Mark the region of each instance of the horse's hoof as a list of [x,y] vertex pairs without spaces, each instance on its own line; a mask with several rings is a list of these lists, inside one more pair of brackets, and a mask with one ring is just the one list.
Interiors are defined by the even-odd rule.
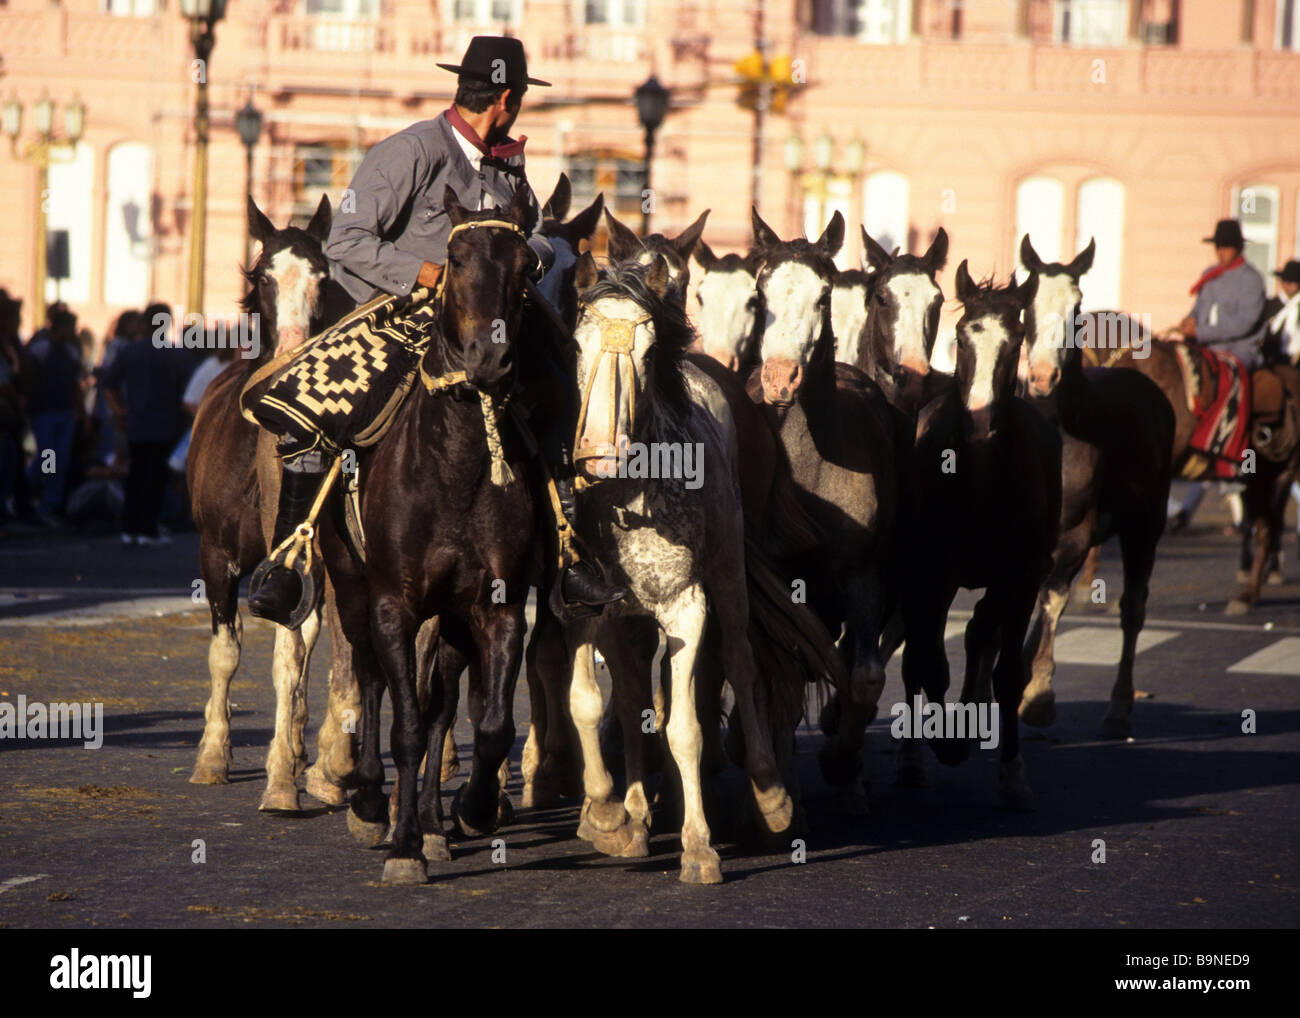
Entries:
[[649,856],[649,831],[646,823],[630,819],[628,827],[631,839],[627,845],[620,854],[622,858],[645,858]]
[[389,826],[386,822],[366,822],[359,817],[350,808],[347,814],[347,827],[356,842],[363,847],[372,848],[382,844],[388,836]]
[[296,813],[300,811],[299,800],[299,791],[295,788],[284,788],[272,789],[268,788],[263,794],[259,806],[259,811],[275,813]]
[[445,835],[436,833],[424,833],[422,844],[422,853],[426,860],[438,862],[450,862],[452,858],[447,839]]
[[861,779],[857,779],[848,785],[839,787],[833,790],[831,807],[836,813],[843,816],[864,817],[870,814],[869,801]]
[[386,885],[419,885],[427,883],[427,873],[425,860],[417,858],[390,858],[385,861],[382,882]]
[[314,798],[323,803],[330,806],[341,806],[346,800],[346,795],[342,787],[324,777],[318,766],[314,765],[307,770],[305,782],[307,793]]
[[216,765],[196,764],[189,779],[190,783],[207,785],[222,784],[229,784],[228,770],[225,764]]
[[754,801],[762,828],[773,834],[784,834],[788,831],[793,820],[794,810],[793,800],[784,787],[777,786],[764,793],[754,790]]
[[1228,602],[1225,608],[1225,615],[1232,616],[1240,616],[1248,614],[1251,609],[1251,603],[1242,598],[1238,597],[1233,599]]
[[1027,781],[1023,759],[1019,757],[1009,762],[999,762],[998,772],[999,788],[998,802],[1001,808],[1018,812],[1032,812],[1034,808],[1031,790]]
[[1049,727],[1055,721],[1055,694],[1049,690],[1047,693],[1035,696],[1031,699],[1022,701],[1019,711],[1020,720],[1030,726],[1038,728]]
[[936,757],[946,766],[959,766],[969,759],[971,752],[972,741],[968,739],[944,738],[927,740]]
[[578,836],[586,840],[592,840],[589,835],[614,832],[628,823],[630,818],[622,803],[618,801],[599,802],[587,800],[584,804],[581,814]]
[[710,848],[683,853],[679,878],[682,883],[703,885],[721,883],[723,879],[718,854]]
[[1131,723],[1128,718],[1107,716],[1102,723],[1102,736],[1109,739],[1127,739],[1131,733]]
[[1266,579],[1266,585],[1273,586],[1279,586],[1284,585],[1285,579],[1282,573],[1277,571],[1269,573]]
[[464,815],[464,791],[469,786],[463,785],[458,789],[453,801],[452,810],[457,831],[465,838],[475,838],[487,836],[495,830],[495,821],[500,809],[500,803],[498,803],[498,812],[492,814],[492,818],[481,821]]
[[497,819],[497,827],[512,825],[515,821],[515,811],[507,793],[502,791],[499,796]]
[[1245,569],[1238,569],[1235,575],[1235,581],[1238,583],[1247,583],[1250,578],[1250,571]]

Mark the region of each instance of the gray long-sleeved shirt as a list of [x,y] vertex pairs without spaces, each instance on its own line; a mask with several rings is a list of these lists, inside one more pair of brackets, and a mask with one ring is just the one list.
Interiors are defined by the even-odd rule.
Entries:
[[1264,315],[1266,297],[1263,279],[1257,270],[1247,262],[1205,283],[1197,295],[1191,314],[1196,322],[1196,337],[1200,342],[1238,355],[1250,366],[1258,357],[1260,341],[1264,338],[1266,326]]

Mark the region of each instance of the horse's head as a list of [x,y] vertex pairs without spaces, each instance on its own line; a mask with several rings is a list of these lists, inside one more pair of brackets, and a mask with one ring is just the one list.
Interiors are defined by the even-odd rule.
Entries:
[[312,335],[324,306],[329,266],[322,247],[330,231],[332,215],[329,199],[324,195],[305,230],[292,227],[277,230],[256,204],[251,195],[247,198],[247,214],[250,237],[262,245],[253,267],[242,270],[251,288],[240,304],[244,311],[257,314],[258,341],[261,348],[276,351],[293,349]]
[[757,312],[759,305],[757,278],[762,262],[754,250],[743,256],[731,252],[719,258],[701,238],[695,246],[694,255],[704,272],[697,289],[697,300],[699,304],[698,327],[705,353],[734,371],[740,371],[753,353],[758,323]]
[[987,440],[995,433],[1007,401],[1014,396],[1017,369],[1023,337],[1021,314],[1029,299],[1030,282],[998,288],[990,281],[976,283],[969,274],[967,263],[964,259],[956,273],[956,294],[965,311],[957,324],[956,389],[970,418],[970,437],[975,441]]
[[948,236],[941,226],[924,256],[890,254],[862,229],[868,261],[873,268],[871,303],[866,341],[866,361],[868,374],[880,385],[892,402],[902,399],[914,405],[919,399],[924,381],[930,370],[930,359],[936,339],[943,296],[936,277],[946,262],[948,251]]
[[867,324],[871,279],[867,273],[859,269],[836,271],[832,284],[831,301],[832,330],[835,337],[836,351],[835,361],[857,366],[859,362],[862,337]]
[[669,272],[669,298],[684,304],[690,278],[689,259],[701,235],[710,210],[706,210],[689,227],[672,239],[658,233],[642,239],[606,210],[605,217],[609,233],[607,253],[611,264],[630,262],[647,267],[658,257],[665,259]]
[[444,355],[451,369],[465,370],[468,383],[490,394],[500,390],[514,369],[515,358],[512,339],[518,335],[527,271],[535,264],[535,257],[525,241],[530,199],[526,188],[520,188],[508,206],[474,213],[458,204],[454,190],[447,186],[443,202],[452,226],[447,245],[447,260],[439,284],[443,303],[439,319]]
[[579,258],[576,276],[581,311],[574,336],[578,346],[577,375],[582,391],[574,457],[591,479],[613,477],[629,442],[654,434],[658,419],[683,421],[690,408],[681,364],[694,336],[681,304],[673,299],[667,260],[657,256],[647,267],[633,263],[612,264],[601,273],[589,252]]
[[830,310],[831,292],[836,269],[832,260],[844,241],[844,219],[837,210],[821,236],[814,243],[802,238],[783,242],[754,210],[752,214],[755,247],[765,262],[758,279],[762,319],[761,357],[762,361],[761,381],[764,401],[778,407],[787,407],[797,399],[807,370],[814,360],[832,360],[834,355]]
[[550,240],[555,254],[553,265],[539,284],[539,290],[559,313],[562,319],[571,329],[576,321],[577,305],[574,277],[581,243],[591,238],[597,228],[603,205],[603,194],[598,195],[591,205],[568,221],[564,221],[571,203],[571,187],[567,175],[562,173],[555,190],[543,208],[541,232]]
[[1025,341],[1027,346],[1028,394],[1038,397],[1051,396],[1060,380],[1066,357],[1082,357],[1081,349],[1072,339],[1081,300],[1080,278],[1091,268],[1095,254],[1095,239],[1067,265],[1042,263],[1026,233],[1020,247],[1021,261],[1029,272],[1030,298],[1025,311]]

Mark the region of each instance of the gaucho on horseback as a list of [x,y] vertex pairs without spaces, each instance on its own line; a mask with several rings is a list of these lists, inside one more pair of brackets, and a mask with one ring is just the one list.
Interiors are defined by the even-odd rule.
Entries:
[[[303,349],[286,352],[252,378],[242,400],[247,415],[281,438],[276,449],[282,460],[282,479],[271,554],[255,576],[248,603],[254,615],[296,627],[312,608],[313,592],[304,587],[305,572],[294,570],[293,547],[311,528],[347,449],[375,443],[415,378],[435,305],[448,281],[447,246],[454,231],[494,224],[520,231],[505,220],[454,225],[443,202],[449,192],[470,212],[509,207],[522,190],[529,209],[523,234],[538,263],[529,274],[535,284],[550,267],[555,253],[540,231],[541,211],[524,173],[524,137],[508,138],[528,86],[550,84],[528,76],[523,43],[510,37],[478,36],[471,41],[460,65],[438,64],[459,76],[454,102],[441,116],[416,123],[374,146],[362,161],[334,221],[325,249],[335,277],[359,306]],[[530,420],[553,483],[550,499],[560,540],[561,570],[551,602],[566,612],[608,604],[625,597],[625,590],[607,583],[595,562],[581,560],[573,546],[575,508],[571,448],[576,405],[556,317],[534,286],[529,286],[521,334],[542,346],[532,360],[542,378],[521,379],[541,391],[532,400]],[[463,398],[463,372],[441,380],[453,398]],[[493,414],[484,395],[485,421]]]

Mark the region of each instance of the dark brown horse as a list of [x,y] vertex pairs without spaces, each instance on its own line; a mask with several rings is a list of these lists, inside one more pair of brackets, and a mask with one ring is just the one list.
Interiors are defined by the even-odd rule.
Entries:
[[[906,549],[907,567],[901,576],[906,643],[901,664],[909,711],[919,708],[922,689],[932,705],[942,705],[950,679],[943,639],[950,606],[958,588],[986,588],[966,629],[966,676],[960,702],[971,705],[974,695],[984,699],[990,679],[1000,722],[999,796],[1006,807],[1027,808],[1031,798],[1019,752],[1017,711],[1027,675],[1022,656],[1026,630],[1056,544],[1061,502],[1061,446],[1056,427],[1014,393],[1023,329],[1019,318],[1029,296],[1028,286],[1000,288],[972,281],[964,261],[956,272],[956,295],[966,307],[957,327],[957,358],[954,385],[922,411],[914,450],[911,507],[897,538]],[[942,761],[955,765],[970,753],[969,733],[944,730],[943,737],[929,742]],[[917,742],[909,737],[904,742],[909,767],[900,776],[920,780]]]
[[755,245],[765,262],[759,277],[762,366],[748,379],[748,391],[780,438],[804,509],[813,520],[821,541],[818,555],[808,557],[802,575],[807,601],[833,635],[845,631],[840,643],[849,680],[838,690],[831,715],[825,716],[828,739],[819,756],[823,776],[839,790],[843,805],[858,812],[867,809],[861,782],[863,731],[873,716],[885,678],[878,645],[882,626],[891,609],[893,585],[889,567],[889,545],[897,508],[896,430],[893,412],[878,387],[854,367],[836,363],[830,311],[831,291],[836,271],[832,259],[843,242],[844,224],[838,212],[816,242],[800,239],[783,242],[754,211],[752,215]]
[[1066,328],[1079,315],[1080,277],[1090,269],[1096,249],[1093,242],[1068,265],[1042,263],[1026,234],[1020,248],[1021,261],[1030,272],[1025,320],[1029,401],[1059,427],[1062,443],[1062,518],[1052,569],[1039,597],[1039,611],[1026,652],[1032,652],[1032,676],[1020,706],[1023,721],[1041,728],[1054,720],[1053,647],[1057,624],[1069,598],[1070,589],[1090,550],[1115,535],[1119,538],[1125,579],[1120,605],[1123,640],[1119,667],[1102,733],[1115,739],[1129,736],[1133,700],[1133,668],[1158,541],[1164,530],[1170,486],[1174,415],[1165,396],[1149,378],[1134,371],[1083,371],[1083,350]]
[[605,217],[608,230],[607,258],[611,264],[630,262],[648,267],[656,257],[663,257],[669,268],[669,297],[684,304],[690,277],[689,261],[703,230],[710,210],[706,210],[689,226],[673,239],[657,233],[642,239],[606,210]]
[[[498,772],[514,741],[513,694],[525,642],[524,606],[537,547],[538,509],[532,493],[541,487],[519,432],[498,409],[512,387],[518,361],[530,356],[529,337],[520,337],[527,269],[534,261],[525,241],[526,188],[506,207],[476,214],[461,208],[449,187],[443,201],[453,225],[441,292],[433,298],[434,332],[420,369],[428,381],[410,394],[386,435],[361,459],[361,514],[366,536],[365,563],[359,564],[341,539],[337,510],[322,534],[322,547],[362,695],[362,741],[348,824],[359,841],[376,845],[388,828],[388,802],[382,793],[384,770],[379,754],[379,702],[386,685],[393,704],[392,751],[398,771],[396,821],[383,875],[387,883],[417,883],[426,880],[426,854],[446,857],[438,768],[429,766],[417,809],[417,773],[422,758],[440,756],[445,703],[467,665],[470,672],[470,713],[475,729],[472,774],[458,796],[454,812],[461,829],[472,834],[496,828],[501,804]],[[425,704],[419,703],[416,640],[421,624],[436,616],[440,622],[434,672]],[[494,342],[491,322],[504,321],[509,342]],[[431,296],[422,289],[407,299],[413,306]]]
[[[227,783],[231,759],[229,685],[239,664],[243,628],[238,606],[238,585],[267,554],[259,506],[263,501],[256,470],[260,430],[242,417],[238,397],[252,372],[280,351],[299,344],[352,308],[346,293],[330,280],[322,246],[331,225],[329,198],[323,197],[306,229],[276,229],[249,196],[247,210],[250,235],[262,245],[256,263],[244,272],[250,288],[240,304],[257,330],[257,357],[236,359],[207,387],[196,416],[186,465],[193,517],[199,534],[200,571],[211,613],[212,638],[209,650],[210,696],[205,712],[206,722],[190,782],[201,784]],[[304,742],[308,661],[320,624],[315,616],[298,632],[277,627],[273,674],[277,702],[275,732],[266,760],[267,784],[260,809],[296,812],[300,798],[296,783],[307,763]],[[359,705],[348,668],[331,669],[329,714],[318,735],[318,762],[307,771],[307,791],[324,802],[339,804],[352,768],[352,744],[341,728],[350,709],[354,719]]]

